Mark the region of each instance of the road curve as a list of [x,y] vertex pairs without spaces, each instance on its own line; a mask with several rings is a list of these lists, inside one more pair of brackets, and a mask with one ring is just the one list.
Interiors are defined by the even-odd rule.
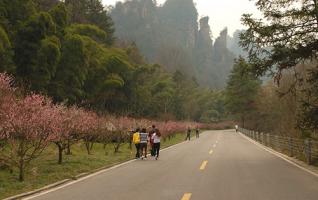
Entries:
[[148,159],[143,161],[139,160],[102,173],[51,192],[26,199],[40,200],[132,200],[203,200],[318,200],[318,178],[296,167],[250,142],[245,138],[231,130],[224,131],[209,131],[202,134],[200,138],[185,142],[162,152],[159,160]]

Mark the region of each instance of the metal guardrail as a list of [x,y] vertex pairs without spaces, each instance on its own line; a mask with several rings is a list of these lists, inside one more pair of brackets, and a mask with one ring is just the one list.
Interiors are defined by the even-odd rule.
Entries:
[[258,142],[259,143],[278,151],[288,155],[291,157],[295,157],[301,160],[307,161],[306,162],[311,165],[311,164],[317,160],[318,160],[318,142],[308,138],[309,139],[303,139],[284,136],[275,135],[267,133],[263,133],[255,131],[247,130],[248,129],[239,128],[239,131],[248,137]]

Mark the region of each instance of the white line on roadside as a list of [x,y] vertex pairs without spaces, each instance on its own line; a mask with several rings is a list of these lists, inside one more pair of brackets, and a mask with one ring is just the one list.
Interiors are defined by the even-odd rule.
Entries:
[[284,157],[287,156],[283,154],[275,151],[256,142],[246,136],[241,133],[239,133],[240,135],[246,139],[260,148],[261,148],[266,151],[284,160],[290,164],[300,169],[302,169],[302,170],[307,172],[316,177],[318,177],[318,174],[310,170],[305,168],[298,164]]

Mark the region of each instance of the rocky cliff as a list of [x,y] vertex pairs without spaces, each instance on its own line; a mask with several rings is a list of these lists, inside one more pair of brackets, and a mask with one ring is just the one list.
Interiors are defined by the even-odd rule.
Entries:
[[234,56],[227,48],[227,30],[222,31],[220,35],[216,40],[214,45],[211,36],[211,30],[209,24],[209,17],[204,17],[198,20],[198,13],[193,0],[167,0],[162,6],[158,6],[154,0],[130,0],[123,3],[117,3],[111,12],[115,25],[117,39],[128,42],[135,42],[138,47],[149,62],[155,62],[164,66],[171,72],[178,70],[185,72],[188,76],[193,77],[203,86],[207,86],[213,88],[221,88],[225,86],[227,77],[230,69],[232,68]]

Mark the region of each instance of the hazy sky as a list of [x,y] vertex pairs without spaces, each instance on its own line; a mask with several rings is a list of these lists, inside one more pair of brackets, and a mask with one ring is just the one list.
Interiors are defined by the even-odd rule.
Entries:
[[[200,16],[206,16],[206,15],[210,17],[210,25],[212,29],[213,38],[218,37],[219,33],[224,27],[228,27],[229,34],[232,34],[236,29],[240,29],[245,28],[241,24],[240,20],[242,13],[251,13],[258,17],[260,16],[255,6],[255,0],[198,0],[194,0],[196,4]],[[103,0],[104,4],[109,5],[114,5],[117,0]],[[165,0],[157,0],[158,4],[161,4],[165,2]],[[126,0],[119,0],[124,1]]]

